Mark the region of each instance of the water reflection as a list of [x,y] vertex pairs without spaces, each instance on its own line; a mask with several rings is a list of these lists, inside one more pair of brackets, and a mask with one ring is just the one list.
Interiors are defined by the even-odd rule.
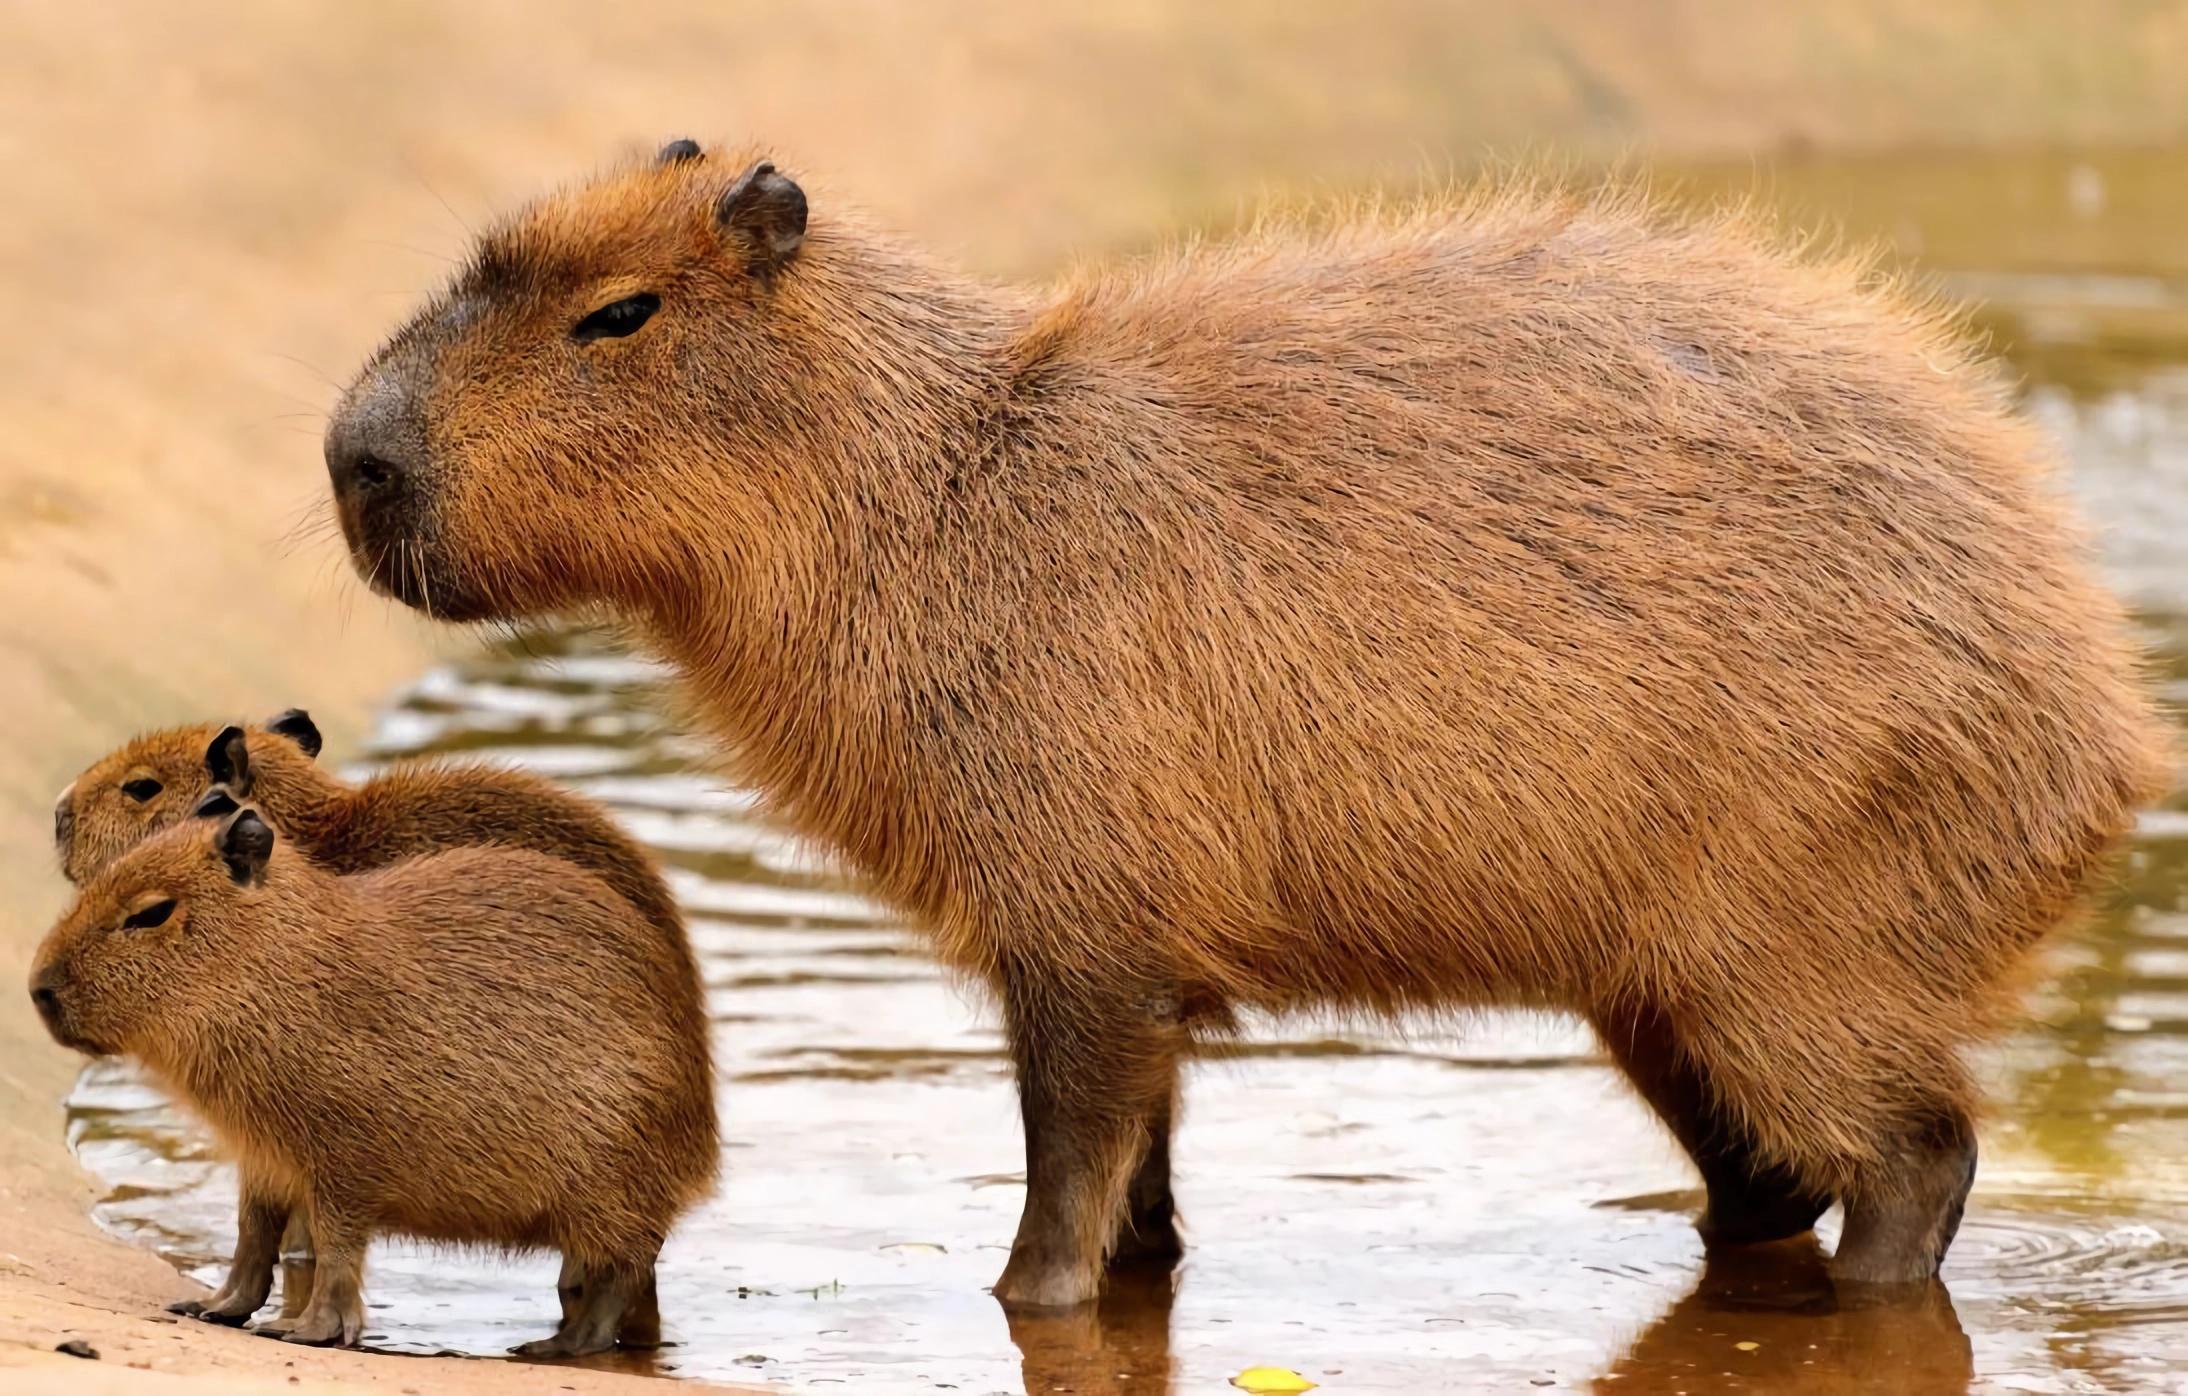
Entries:
[[1695,1396],[1722,1391],[1770,1391],[1813,1396],[1890,1391],[1908,1396],[1949,1396],[1969,1390],[1975,1375],[1973,1350],[1944,1283],[1934,1283],[1915,1294],[1888,1297],[1838,1294],[1826,1272],[1823,1253],[1812,1237],[1707,1258],[1695,1288],[1650,1325],[1596,1383],[1597,1391]]

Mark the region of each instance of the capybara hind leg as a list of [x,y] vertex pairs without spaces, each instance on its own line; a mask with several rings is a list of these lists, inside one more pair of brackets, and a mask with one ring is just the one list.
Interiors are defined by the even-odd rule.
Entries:
[[1976,1169],[1977,1148],[1971,1120],[1960,1110],[1947,1110],[1886,1146],[1881,1163],[1863,1169],[1847,1202],[1846,1222],[1832,1266],[1834,1280],[1859,1284],[1919,1284],[1934,1277],[1957,1231]]
[[1156,1270],[1172,1267],[1184,1252],[1171,1188],[1170,1152],[1176,1112],[1175,1101],[1166,1102],[1149,1120],[1147,1149],[1128,1186],[1124,1219],[1109,1260],[1109,1270],[1139,1269]]
[[1805,1184],[1782,1164],[1759,1157],[1747,1132],[1727,1112],[1667,1016],[1656,1005],[1621,1006],[1592,1014],[1595,1026],[1617,1064],[1693,1160],[1706,1188],[1707,1207],[1698,1225],[1706,1244],[1715,1247],[1776,1241],[1809,1231],[1833,1200],[1826,1192]]
[[525,1357],[575,1357],[608,1351],[616,1347],[626,1318],[652,1285],[652,1261],[648,1259],[585,1264],[583,1291],[576,1313],[552,1336],[513,1347],[511,1353]]
[[1061,989],[1051,982],[1006,983],[1006,1012],[1017,1071],[1025,1136],[1027,1197],[1010,1258],[993,1291],[998,1300],[1011,1307],[1066,1307],[1096,1299],[1108,1252],[1118,1236],[1132,1174],[1148,1152],[1149,1126],[1173,1097],[1183,1031],[1172,1015],[1151,1013],[1145,1006],[1161,996],[1127,989],[1096,994],[1084,983]]
[[625,1313],[617,1337],[618,1346],[630,1349],[650,1349],[661,1345],[661,1324],[657,1280],[654,1270],[649,1269],[641,1290]]
[[311,1205],[315,1259],[312,1295],[301,1314],[262,1322],[255,1332],[296,1343],[319,1346],[355,1346],[362,1336],[364,1321],[362,1279],[368,1232],[360,1220],[346,1208],[328,1205],[315,1196]]
[[206,1301],[183,1301],[168,1307],[171,1312],[199,1317],[207,1321],[232,1325],[244,1324],[264,1305],[271,1290],[282,1232],[290,1217],[290,1207],[246,1177],[242,1188],[238,1217],[238,1238],[230,1270],[220,1288]]

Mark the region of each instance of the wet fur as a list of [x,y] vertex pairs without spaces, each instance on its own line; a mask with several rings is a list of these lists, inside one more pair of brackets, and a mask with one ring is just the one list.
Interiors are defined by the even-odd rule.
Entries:
[[[225,822],[191,820],[128,849],[94,877],[40,949],[33,977],[64,1004],[56,1030],[87,1047],[135,1057],[209,1124],[237,1160],[244,1195],[238,1274],[215,1300],[241,1289],[263,1302],[266,1277],[239,1273],[268,1264],[289,1211],[309,1209],[318,1266],[313,1301],[297,1321],[261,1325],[316,1341],[355,1342],[363,1317],[359,1276],[365,1242],[383,1232],[502,1248],[558,1248],[572,1263],[640,1285],[676,1216],[712,1189],[718,1140],[701,991],[688,962],[666,952],[659,933],[597,877],[564,861],[522,849],[451,849],[352,877],[334,877],[281,841],[258,885],[237,884],[219,856]],[[118,930],[129,912],[160,896],[179,904],[166,926]],[[248,1296],[228,1320],[239,1322],[257,1306]]]
[[[1676,221],[1631,198],[1484,191],[1308,229],[1283,223],[1034,293],[978,286],[817,198],[804,247],[767,273],[710,215],[742,154],[625,170],[545,200],[484,239],[476,264],[368,365],[336,425],[391,412],[415,478],[402,516],[342,516],[360,570],[413,605],[462,620],[599,604],[634,619],[682,671],[735,766],[788,825],[836,850],[1002,1001],[1028,1123],[1029,1206],[998,1294],[1024,1304],[1089,1298],[1149,1140],[1166,1133],[1180,1052],[1240,1008],[1410,1011],[1482,1004],[1554,1005],[1588,1016],[1712,1177],[1712,1213],[1781,1232],[1835,1198],[1876,1223],[1842,1263],[1856,1278],[1911,1279],[1935,1270],[1973,1162],[1974,1093],[1961,1053],[1999,1027],[2032,963],[2165,772],[2161,741],[2117,604],[2092,582],[2041,442],[1944,318],[1847,260],[1800,259],[1742,220]],[[566,328],[594,306],[645,288],[663,311],[631,338],[573,347]]]

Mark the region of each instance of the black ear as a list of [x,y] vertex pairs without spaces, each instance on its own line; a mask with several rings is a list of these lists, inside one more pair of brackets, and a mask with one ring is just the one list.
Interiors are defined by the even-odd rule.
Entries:
[[306,710],[293,708],[271,717],[265,725],[268,730],[288,738],[295,742],[308,757],[316,758],[323,746],[321,734]]
[[205,794],[191,810],[191,818],[210,818],[223,817],[236,811],[239,807],[237,802],[225,788],[215,786]]
[[206,768],[213,783],[227,786],[239,796],[249,794],[252,780],[246,735],[242,728],[231,725],[224,728],[210,743],[205,757]]
[[219,832],[218,845],[231,877],[238,885],[256,885],[263,882],[275,841],[274,831],[260,817],[256,809],[246,808],[232,816]]
[[800,186],[763,160],[753,165],[724,193],[717,206],[717,219],[723,228],[743,239],[763,273],[788,261],[802,244],[807,222],[807,200]]
[[703,154],[702,148],[696,141],[686,138],[680,138],[671,141],[664,145],[658,154],[656,164],[661,165],[670,165],[701,158]]

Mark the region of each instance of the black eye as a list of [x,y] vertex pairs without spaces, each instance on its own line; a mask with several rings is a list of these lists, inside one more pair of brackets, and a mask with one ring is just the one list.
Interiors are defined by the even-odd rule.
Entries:
[[140,929],[156,927],[166,922],[176,908],[175,899],[166,899],[147,906],[127,917],[123,924],[127,929]]
[[601,307],[581,319],[571,330],[571,339],[583,343],[603,338],[628,336],[638,330],[660,307],[660,298],[650,293],[643,293]]
[[141,803],[148,801],[162,790],[162,784],[156,779],[146,777],[133,779],[124,783],[120,788],[124,794],[134,801]]

